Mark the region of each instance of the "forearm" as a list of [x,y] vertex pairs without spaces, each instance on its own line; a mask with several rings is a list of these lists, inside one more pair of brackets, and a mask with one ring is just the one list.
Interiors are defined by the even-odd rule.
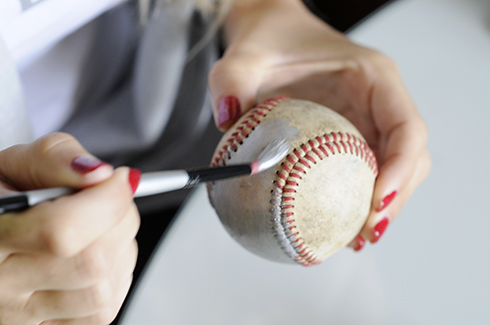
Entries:
[[283,31],[282,35],[288,35],[288,33],[295,33],[305,23],[316,25],[317,28],[327,29],[334,34],[338,34],[335,30],[330,28],[313,14],[308,9],[301,0],[236,0],[235,4],[231,10],[224,25],[224,40],[226,45],[230,45],[235,40],[245,38],[251,30],[260,30],[265,31],[271,28],[277,29],[279,25]]

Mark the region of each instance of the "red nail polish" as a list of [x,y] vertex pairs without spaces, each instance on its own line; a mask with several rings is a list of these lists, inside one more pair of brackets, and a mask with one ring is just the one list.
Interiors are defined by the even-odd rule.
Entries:
[[233,96],[228,96],[220,99],[218,106],[218,125],[220,128],[229,126],[238,120],[241,114],[241,106],[239,101],[237,97]]
[[356,238],[357,244],[355,248],[354,246],[354,250],[356,251],[358,251],[362,250],[362,249],[365,245],[365,239],[360,235],[359,234]]
[[386,217],[379,221],[378,223],[374,228],[375,232],[374,233],[375,238],[372,242],[372,243],[376,243],[380,238],[382,236],[386,229],[389,224],[389,219]]
[[386,196],[381,202],[380,206],[377,210],[378,213],[388,206],[395,197],[397,193],[397,191],[393,191],[393,192]]
[[109,165],[106,163],[101,161],[96,158],[88,156],[77,156],[71,163],[71,165],[72,169],[82,174],[86,174],[95,170],[100,167],[104,165]]
[[130,169],[129,174],[129,182],[131,187],[132,193],[133,194],[135,193],[138,187],[140,180],[141,176],[141,172],[137,169]]

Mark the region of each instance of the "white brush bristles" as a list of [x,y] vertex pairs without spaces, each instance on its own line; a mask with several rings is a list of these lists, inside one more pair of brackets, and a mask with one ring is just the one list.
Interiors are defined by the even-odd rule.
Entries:
[[256,160],[252,163],[253,167],[252,174],[255,174],[270,168],[278,163],[286,156],[290,149],[289,142],[285,139],[275,139],[270,142],[264,149],[260,154]]

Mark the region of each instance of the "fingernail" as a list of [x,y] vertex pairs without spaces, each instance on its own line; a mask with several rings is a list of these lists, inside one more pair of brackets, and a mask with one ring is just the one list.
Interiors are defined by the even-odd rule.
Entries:
[[141,172],[137,169],[130,169],[129,174],[129,182],[131,187],[132,193],[133,194],[135,193],[138,187],[141,177]]
[[239,101],[237,97],[233,96],[228,96],[220,99],[218,105],[218,127],[228,126],[227,124],[231,125],[238,120],[241,114],[241,106]]
[[356,251],[358,251],[362,250],[362,249],[365,245],[365,239],[360,235],[359,234],[356,238],[357,244],[355,248],[354,246],[354,250]]
[[86,174],[95,170],[100,167],[106,165],[110,165],[107,163],[103,162],[96,158],[89,156],[77,156],[71,163],[71,168],[78,172],[82,174]]
[[380,221],[378,223],[374,228],[374,234],[375,238],[372,242],[372,243],[376,243],[380,238],[382,236],[386,229],[389,224],[389,220],[387,216]]
[[384,198],[381,202],[380,206],[377,210],[377,212],[379,212],[381,211],[389,205],[395,197],[397,193],[397,191],[395,190]]

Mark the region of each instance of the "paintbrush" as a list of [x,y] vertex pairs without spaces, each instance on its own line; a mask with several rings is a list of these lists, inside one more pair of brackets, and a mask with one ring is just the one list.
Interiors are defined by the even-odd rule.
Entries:
[[[285,157],[289,150],[289,144],[285,139],[271,141],[264,149],[255,160],[248,164],[233,165],[218,167],[190,168],[192,169],[162,171],[143,173],[138,186],[134,194],[134,198],[153,195],[181,189],[191,188],[199,184],[212,181],[217,181],[229,178],[257,174],[277,164]],[[20,192],[0,196],[0,213],[24,210],[37,204],[63,196],[75,193],[77,190],[67,187],[52,188]]]

